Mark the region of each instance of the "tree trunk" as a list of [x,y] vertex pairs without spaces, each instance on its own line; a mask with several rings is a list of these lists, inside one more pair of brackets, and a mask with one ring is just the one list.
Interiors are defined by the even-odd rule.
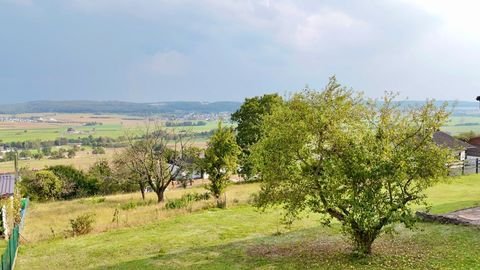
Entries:
[[157,202],[159,203],[164,201],[164,190],[158,190],[157,192],[156,190],[157,198]]
[[141,182],[138,182],[140,188],[142,199],[143,200],[145,200],[145,184]]
[[354,243],[355,247],[354,251],[360,255],[365,256],[370,255],[372,250],[372,245],[376,238],[378,234],[379,233],[364,231],[358,231],[354,232]]

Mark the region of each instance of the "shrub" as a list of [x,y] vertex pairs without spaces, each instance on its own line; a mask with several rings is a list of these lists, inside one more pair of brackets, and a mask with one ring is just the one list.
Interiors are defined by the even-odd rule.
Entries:
[[95,214],[91,213],[86,213],[84,214],[79,216],[74,219],[70,219],[70,222],[73,236],[82,235],[90,233],[92,231],[94,222],[95,222]]
[[131,201],[127,203],[125,203],[120,205],[120,209],[125,210],[129,210],[134,209],[138,206],[137,205],[135,202]]
[[24,195],[30,196],[32,199],[41,200],[47,200],[56,199],[60,197],[63,186],[62,182],[55,174],[50,171],[46,170],[42,170],[34,173],[25,174],[24,176],[22,173],[22,180],[20,183],[20,187]]
[[198,201],[207,200],[210,198],[210,193],[206,192],[201,194],[197,193],[188,193],[184,194],[181,198],[169,200],[165,205],[166,210],[167,209],[179,209],[188,207],[191,203]]

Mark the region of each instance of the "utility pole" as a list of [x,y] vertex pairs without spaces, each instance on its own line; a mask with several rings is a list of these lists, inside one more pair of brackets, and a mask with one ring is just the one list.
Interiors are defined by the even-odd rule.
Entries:
[[16,148],[14,151],[15,155],[14,156],[14,161],[15,177],[15,181],[18,181],[19,177],[18,164],[18,152]]

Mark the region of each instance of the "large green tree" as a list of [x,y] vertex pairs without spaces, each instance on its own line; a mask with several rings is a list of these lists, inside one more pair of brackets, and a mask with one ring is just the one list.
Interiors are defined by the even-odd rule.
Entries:
[[248,180],[254,176],[253,165],[250,161],[249,157],[250,155],[250,147],[258,141],[263,135],[262,127],[263,119],[266,115],[270,114],[273,108],[283,103],[282,97],[277,94],[264,94],[266,95],[250,98],[246,98],[244,102],[238,110],[231,115],[231,120],[237,123],[236,132],[236,141],[242,150],[240,158],[240,163],[241,167],[239,172],[244,178]]
[[224,192],[229,182],[231,174],[236,172],[238,164],[238,156],[240,153],[240,149],[236,143],[235,136],[233,129],[229,127],[222,127],[219,122],[218,128],[210,139],[209,139],[207,148],[205,151],[205,157],[203,161],[203,165],[205,170],[208,175],[210,182],[207,186],[207,188],[217,200],[217,206],[222,206],[226,203],[221,200],[221,196]]
[[425,202],[424,190],[448,174],[446,165],[450,157],[450,151],[437,146],[432,139],[433,134],[441,127],[448,117],[444,107],[436,108],[432,102],[427,102],[423,107],[404,110],[397,107],[392,100],[393,96],[388,94],[382,102],[376,103],[366,100],[360,95],[339,85],[333,76],[323,92],[308,90],[293,95],[286,105],[275,109],[272,114],[264,119],[263,137],[253,148],[253,159],[264,180],[257,202],[261,208],[274,204],[282,205],[286,210],[286,218],[296,218],[301,211],[307,210],[323,214],[324,222],[329,223],[333,218],[340,222],[344,233],[350,237],[358,254],[370,254],[373,241],[382,233],[391,230],[394,224],[399,222],[411,227],[416,220],[411,205]]

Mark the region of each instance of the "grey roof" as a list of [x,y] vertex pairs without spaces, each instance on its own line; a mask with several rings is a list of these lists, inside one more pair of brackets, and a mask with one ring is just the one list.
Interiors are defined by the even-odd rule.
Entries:
[[441,131],[436,131],[433,136],[433,140],[437,145],[446,147],[450,148],[454,150],[465,150],[470,148],[474,148],[476,147],[465,142],[455,138],[450,135],[446,133]]
[[7,196],[14,194],[15,182],[15,175],[13,174],[0,174],[0,197]]

